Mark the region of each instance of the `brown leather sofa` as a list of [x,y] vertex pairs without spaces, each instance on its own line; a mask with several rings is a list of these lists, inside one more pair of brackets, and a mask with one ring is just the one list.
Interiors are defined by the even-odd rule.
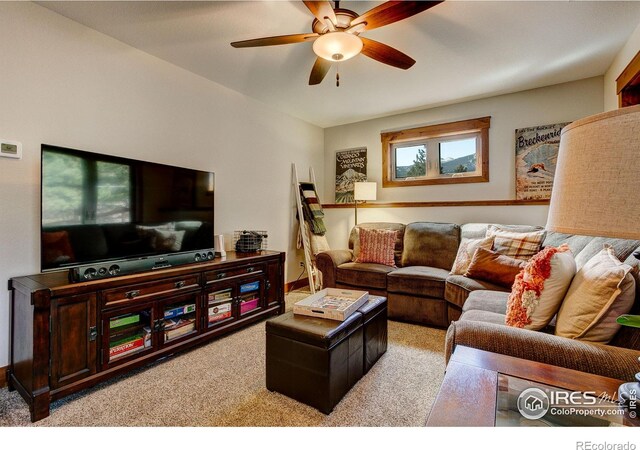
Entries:
[[[504,324],[508,289],[489,283],[449,273],[461,238],[477,238],[485,236],[488,224],[472,223],[463,225],[418,222],[406,225],[395,223],[367,223],[358,226],[370,228],[399,229],[395,251],[396,269],[376,264],[352,263],[353,250],[335,250],[319,254],[316,261],[325,286],[365,290],[387,296],[389,318],[448,328],[445,347],[447,362],[457,344],[625,380],[632,380],[634,374],[640,370],[640,329],[622,327],[608,346],[554,336],[552,326],[540,332],[509,327]],[[575,235],[547,232],[542,247],[567,243],[576,259],[577,267],[581,267],[606,244],[612,246],[618,259],[639,269],[640,263],[632,254],[640,249],[640,241]],[[632,313],[640,315],[640,278],[636,270],[636,298]],[[515,231],[533,231],[540,227],[514,225],[506,226]],[[348,246],[352,248],[355,234],[352,229]]]
[[[489,224],[475,223],[460,225],[451,223],[415,222],[406,225],[399,223],[364,223],[357,226],[365,228],[398,230],[395,248],[395,261],[397,268],[378,264],[352,262],[355,230],[351,230],[348,250],[334,250],[318,254],[316,258],[317,267],[323,273],[323,286],[368,291],[373,294],[382,295],[388,298],[388,318],[446,328],[450,322],[460,317],[465,300],[470,292],[480,289],[506,291],[502,286],[449,273],[456,257],[461,238],[473,238],[484,237]],[[500,225],[513,231],[534,231],[542,228],[528,225]]]

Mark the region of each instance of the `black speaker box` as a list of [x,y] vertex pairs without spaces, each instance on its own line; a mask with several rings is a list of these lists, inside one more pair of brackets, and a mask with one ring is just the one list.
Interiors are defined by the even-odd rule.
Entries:
[[214,249],[205,249],[197,251],[127,260],[108,261],[78,266],[73,268],[69,269],[69,281],[74,282],[87,281],[125,275],[135,273],[160,269],[172,267],[178,265],[200,262],[214,259]]

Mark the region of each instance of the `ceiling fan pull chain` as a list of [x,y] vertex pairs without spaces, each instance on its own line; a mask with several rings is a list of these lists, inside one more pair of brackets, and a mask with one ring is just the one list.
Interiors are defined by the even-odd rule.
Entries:
[[336,87],[339,87],[340,85],[339,67],[339,64],[336,64]]

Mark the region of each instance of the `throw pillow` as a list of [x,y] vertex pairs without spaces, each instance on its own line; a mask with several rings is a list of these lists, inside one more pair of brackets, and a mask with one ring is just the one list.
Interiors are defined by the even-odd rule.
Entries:
[[462,238],[451,272],[453,275],[464,275],[468,268],[475,251],[479,248],[483,248],[489,250],[491,250],[493,243],[493,237],[476,239]]
[[174,223],[170,222],[162,225],[150,226],[136,225],[136,229],[137,233],[140,238],[148,240],[150,246],[155,249],[157,245],[156,242],[157,235],[156,230],[169,231],[175,229]]
[[75,261],[74,252],[70,241],[68,232],[65,229],[64,231],[48,232],[42,232],[43,252],[43,259],[46,264],[61,264],[73,262]]
[[521,260],[528,260],[540,251],[542,243],[546,232],[543,230],[532,232],[515,232],[502,229],[498,226],[490,224],[487,230],[486,237],[494,237],[493,250],[504,255]]
[[494,251],[482,248],[478,248],[474,254],[465,275],[467,277],[486,281],[506,287],[511,287],[516,276],[522,269],[526,263],[520,260],[503,255]]
[[371,229],[359,228],[359,241],[360,247],[356,262],[363,263],[374,263],[383,264],[388,266],[395,267],[394,254],[394,250],[397,231],[395,230]]
[[506,325],[533,330],[540,330],[547,326],[559,309],[567,291],[576,272],[576,263],[568,245],[564,244],[559,247],[548,247],[538,253],[525,265],[524,270],[517,275],[510,294],[507,305]]
[[154,231],[156,235],[155,242],[155,249],[159,251],[180,251],[182,247],[182,243],[185,235],[185,230],[177,231],[167,231],[158,229]]
[[633,267],[621,262],[610,247],[606,247],[593,257],[578,271],[573,280],[558,313],[555,334],[559,336],[607,344],[614,336],[621,326],[615,322],[617,317],[630,311],[635,299],[635,280],[631,272]]

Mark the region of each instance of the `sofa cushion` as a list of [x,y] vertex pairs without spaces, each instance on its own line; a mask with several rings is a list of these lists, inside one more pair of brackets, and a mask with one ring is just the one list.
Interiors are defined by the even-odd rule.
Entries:
[[468,223],[461,225],[461,238],[477,239],[486,237],[487,232],[489,225],[497,225],[502,229],[508,231],[521,233],[542,230],[543,228],[539,226],[525,225],[508,225],[500,224],[478,223]]
[[374,229],[395,230],[398,232],[396,238],[394,250],[394,258],[396,266],[400,266],[402,257],[405,225],[400,223],[373,222],[375,223],[362,223],[353,228],[350,233],[348,248],[354,250],[354,262],[357,257],[359,249],[359,243],[358,228]]
[[467,270],[464,276],[493,283],[510,288],[519,272],[526,265],[525,261],[519,260],[499,253],[491,250],[487,250],[483,248],[478,248],[474,254]]
[[474,254],[478,248],[491,249],[493,244],[493,237],[485,238],[476,239],[462,238],[451,272],[453,275],[465,275]]
[[464,312],[460,318],[460,320],[467,321],[473,321],[489,323],[500,325],[504,326],[505,320],[505,315],[503,314],[485,310],[478,310],[475,309]]
[[509,292],[509,289],[495,284],[470,278],[460,275],[450,275],[446,281],[444,298],[449,302],[460,307],[464,305],[470,292],[478,290],[485,290]]
[[446,223],[414,222],[406,226],[404,237],[404,247],[402,257],[402,266],[424,266],[433,267],[450,270],[455,259],[460,241],[460,227],[456,224]]
[[621,326],[615,321],[617,317],[630,311],[633,305],[635,297],[635,280],[631,274],[632,267],[619,261],[611,247],[603,249],[583,266],[578,272],[574,278],[558,313],[556,331],[559,336],[607,344],[612,339]]
[[387,291],[392,292],[410,294],[438,298],[442,299],[444,295],[445,282],[449,274],[447,270],[433,267],[417,266],[411,266],[398,269],[388,274],[387,279]]
[[510,257],[518,259],[527,260],[539,252],[546,232],[543,230],[523,233],[507,230],[497,225],[489,225],[487,232],[487,237],[494,237],[493,250]]
[[499,314],[506,315],[507,303],[509,296],[509,292],[483,290],[479,290],[470,293],[463,307],[463,312],[474,310],[488,311]]
[[358,231],[359,239],[359,251],[356,258],[356,262],[363,263],[375,263],[395,267],[394,254],[394,247],[397,234],[397,230],[369,229],[363,228]]
[[528,262],[523,270],[516,278],[508,302],[506,325],[535,330],[539,330],[547,326],[557,313],[574,276],[576,272],[575,260],[567,244],[556,247],[548,247],[541,251]]
[[395,270],[392,267],[380,264],[370,263],[360,263],[348,262],[337,267],[337,282],[354,286],[363,287],[364,290],[369,287],[384,290],[387,288],[387,274]]

